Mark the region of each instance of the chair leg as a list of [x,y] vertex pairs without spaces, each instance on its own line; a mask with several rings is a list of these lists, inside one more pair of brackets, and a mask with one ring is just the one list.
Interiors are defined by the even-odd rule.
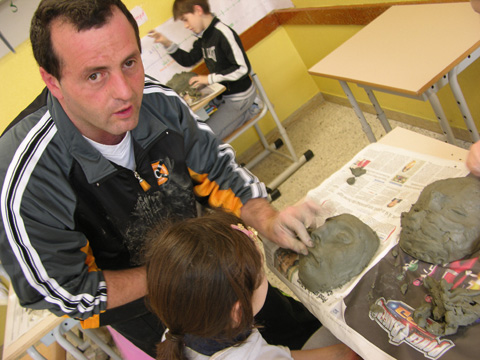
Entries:
[[[288,150],[290,157],[281,152],[276,151],[276,144],[266,146],[267,143],[265,137],[256,123],[254,126],[256,130],[265,149],[265,150],[250,162],[247,167],[256,165],[259,162],[269,154],[274,153],[281,155],[292,161],[292,164],[280,174],[271,182],[266,186],[273,191],[276,189],[304,164],[313,157],[313,153],[311,150],[307,150],[303,155],[299,157],[297,156],[286,131],[279,119],[257,75],[252,72],[251,76],[259,94],[268,110],[272,116],[283,140]],[[272,201],[274,200],[272,195]]]

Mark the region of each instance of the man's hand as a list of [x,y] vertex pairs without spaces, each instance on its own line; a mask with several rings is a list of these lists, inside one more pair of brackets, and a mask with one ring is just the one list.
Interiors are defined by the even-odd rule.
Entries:
[[472,174],[478,177],[480,177],[480,141],[478,141],[471,146],[467,157],[466,164]]
[[208,78],[208,76],[206,75],[197,75],[199,76],[194,76],[190,78],[189,83],[192,87],[196,88],[201,87],[204,85],[209,85]]
[[148,36],[154,38],[154,42],[156,43],[160,43],[165,47],[167,48],[172,45],[172,41],[171,41],[166,37],[162,34],[153,30],[151,30],[148,34]]
[[307,201],[297,206],[287,207],[284,211],[279,212],[272,208],[266,199],[251,199],[242,207],[241,216],[246,223],[258,230],[260,234],[281,247],[290,249],[303,254],[308,254],[307,246],[312,248],[313,244],[307,230],[308,227],[315,226],[315,221],[320,212],[320,207],[315,203],[311,201]]

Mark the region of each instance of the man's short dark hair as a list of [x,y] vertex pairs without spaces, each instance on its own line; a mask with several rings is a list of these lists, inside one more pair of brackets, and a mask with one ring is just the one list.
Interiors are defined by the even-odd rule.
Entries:
[[173,6],[173,14],[174,20],[178,20],[180,18],[185,14],[189,13],[193,13],[195,4],[196,5],[200,6],[205,14],[210,14],[210,9],[209,5],[208,0],[175,0]]
[[128,10],[124,4],[119,0],[42,0],[39,5],[31,21],[30,36],[31,43],[34,56],[39,66],[43,68],[50,74],[60,80],[61,76],[61,65],[60,60],[55,52],[51,39],[51,24],[56,18],[61,18],[74,26],[79,32],[83,30],[88,30],[92,28],[99,28],[106,24],[113,15],[113,7],[117,6],[126,17],[132,26],[135,32],[139,49],[141,50],[141,46],[138,26],[133,16]]

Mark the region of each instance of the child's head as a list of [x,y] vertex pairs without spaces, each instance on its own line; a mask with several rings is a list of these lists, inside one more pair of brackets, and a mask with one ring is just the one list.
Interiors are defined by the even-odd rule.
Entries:
[[260,309],[266,296],[266,285],[262,257],[256,244],[247,234],[243,222],[235,216],[221,211],[216,211],[206,216],[185,220],[174,224],[167,229],[153,236],[152,244],[147,261],[147,275],[148,297],[151,309],[169,329],[168,340],[158,345],[159,356],[175,358],[181,358],[183,351],[183,336],[187,334],[219,341],[230,341],[245,333],[253,327],[253,317]]
[[202,10],[204,14],[209,15],[210,13],[210,9],[209,5],[208,0],[175,0],[173,6],[173,14],[174,20],[180,19],[186,14],[193,14],[195,11],[195,6],[199,6]]

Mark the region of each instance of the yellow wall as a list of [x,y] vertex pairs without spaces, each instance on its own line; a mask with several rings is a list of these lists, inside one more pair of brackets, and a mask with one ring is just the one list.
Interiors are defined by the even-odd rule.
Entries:
[[[306,25],[304,26],[287,26],[281,27],[248,51],[248,55],[282,121],[319,91],[346,98],[337,81],[309,76],[306,70],[362,28],[361,26],[326,26]],[[27,41],[16,48],[17,54],[10,53],[0,59],[0,78],[2,82],[0,89],[0,132],[27,105],[31,102],[43,87],[30,47],[30,43]],[[139,28],[142,38],[151,29],[171,17],[171,7],[174,0],[126,0],[126,6],[130,9],[139,4],[146,12],[148,21]],[[384,108],[393,110],[436,122],[434,114],[429,104],[419,101],[391,95],[378,93],[377,97]],[[478,61],[459,75],[459,80],[474,119],[480,119],[480,102],[477,95],[478,80],[480,76],[480,63]],[[447,116],[452,126],[465,129],[465,124],[448,87],[438,92]],[[339,3],[335,0],[293,0],[295,7],[333,6]],[[257,139],[252,130],[249,136],[244,136],[233,143],[239,155]],[[344,0],[341,5],[355,4],[388,3],[393,0]],[[353,84],[352,89],[359,102],[370,103],[364,91]],[[273,122],[261,122],[266,132],[274,127]]]

